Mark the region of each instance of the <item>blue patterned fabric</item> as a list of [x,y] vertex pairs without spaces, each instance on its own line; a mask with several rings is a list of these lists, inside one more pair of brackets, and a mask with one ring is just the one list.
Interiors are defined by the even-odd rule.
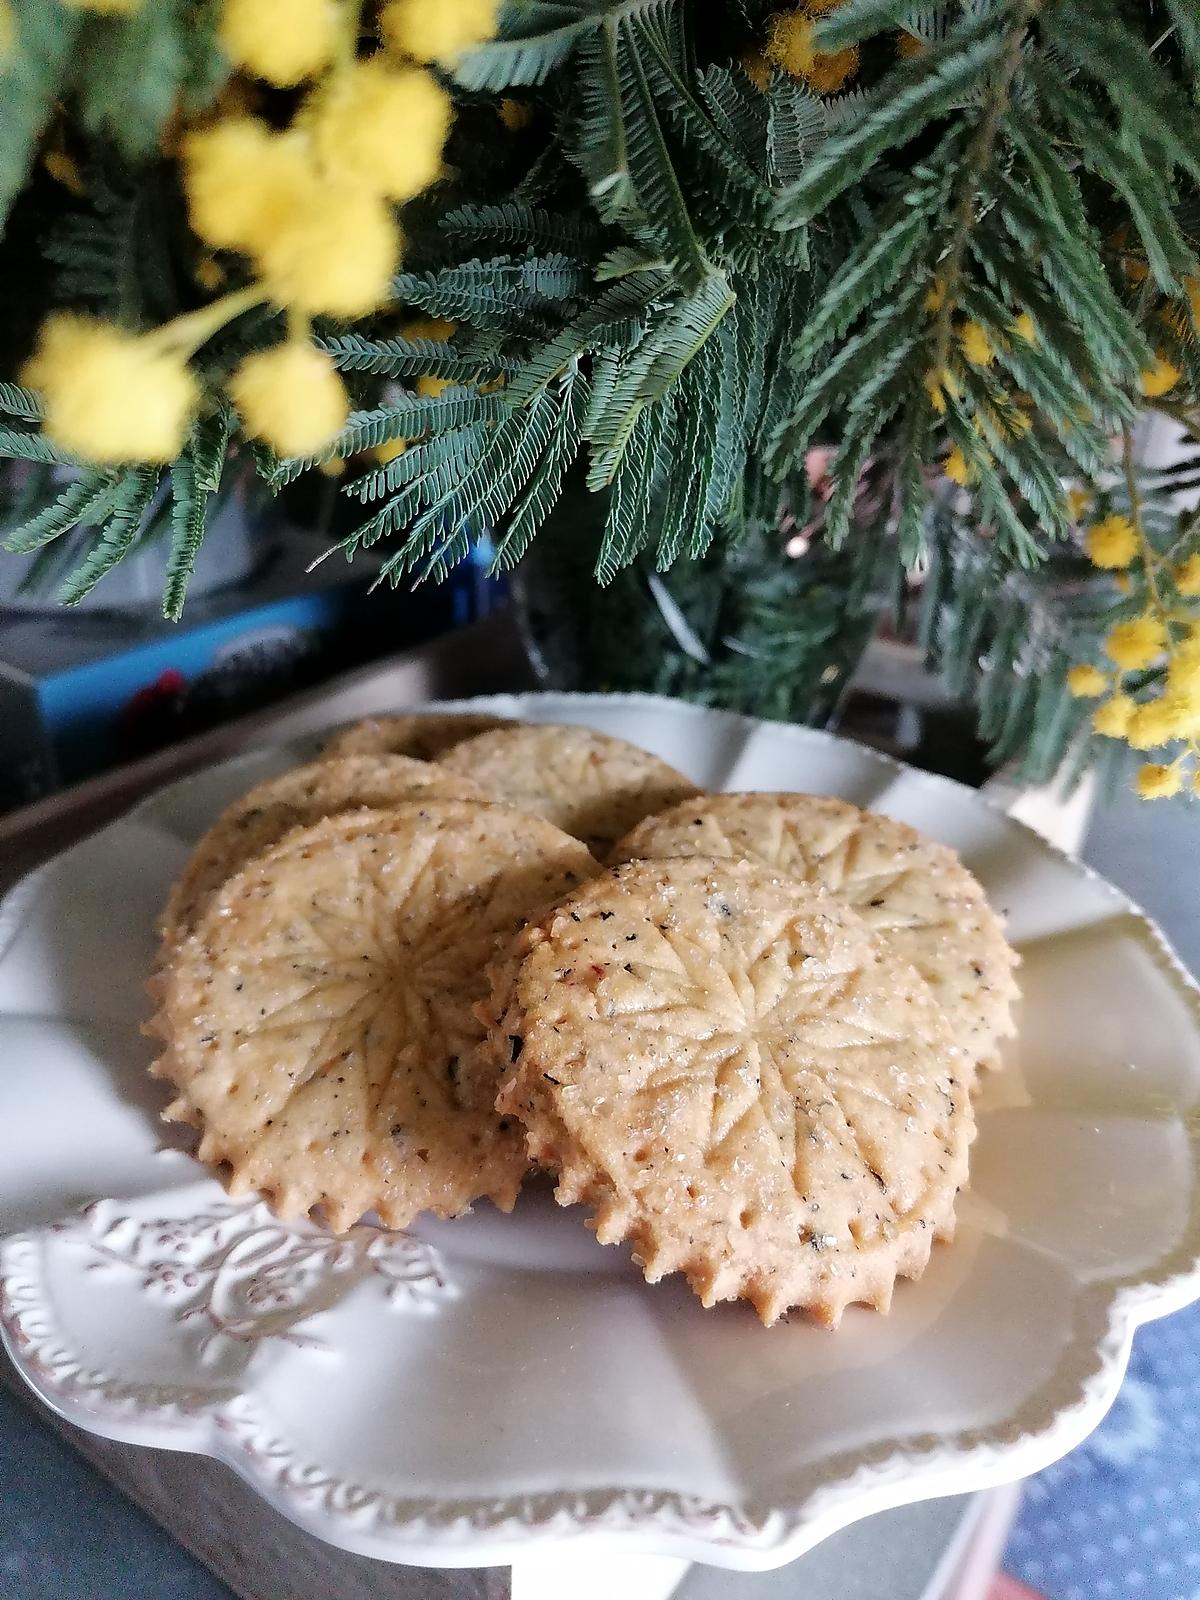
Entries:
[[1021,1509],[1004,1560],[1005,1569],[1050,1600],[1200,1600],[1200,1306],[1143,1327],[1136,1335],[1128,1375],[1110,1415],[1086,1443],[1026,1484]]

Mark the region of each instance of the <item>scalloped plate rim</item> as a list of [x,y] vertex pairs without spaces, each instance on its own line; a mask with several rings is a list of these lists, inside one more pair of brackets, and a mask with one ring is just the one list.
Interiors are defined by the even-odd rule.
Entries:
[[[1075,1295],[1071,1334],[1043,1388],[1071,1386],[1038,1428],[1007,1420],[937,1440],[906,1437],[847,1454],[828,1477],[798,1500],[775,1504],[705,1502],[695,1495],[634,1485],[447,1501],[436,1496],[404,1499],[372,1490],[373,1512],[314,1510],[310,1492],[272,1482],[255,1466],[256,1454],[233,1430],[265,1425],[241,1399],[191,1412],[156,1405],[128,1415],[129,1402],[92,1404],[56,1389],[18,1349],[7,1279],[0,1280],[0,1343],[31,1390],[62,1419],[107,1439],[197,1454],[221,1462],[289,1520],[333,1545],[395,1563],[454,1567],[507,1564],[535,1546],[596,1542],[743,1570],[765,1570],[784,1564],[863,1516],[936,1496],[1001,1485],[1042,1469],[1079,1444],[1102,1421],[1121,1387],[1136,1327],[1200,1300],[1200,1199],[1194,1191],[1185,1234],[1169,1254],[1128,1280],[1095,1284]],[[965,797],[1106,892],[1158,966],[1181,991],[1200,1027],[1200,990],[1158,927],[1128,895],[976,790],[825,731],[692,705],[656,695],[527,692],[427,701],[403,710],[495,710],[525,701],[585,714],[589,707],[668,710],[672,715],[737,724],[747,732],[762,727],[789,742],[849,745],[884,771]],[[67,856],[168,798],[190,781],[188,775],[154,790],[116,818],[54,857]],[[0,930],[46,867],[46,861],[13,885],[0,902]],[[212,766],[235,767],[274,749],[307,743],[311,734],[233,756]],[[1194,1173],[1200,1169],[1200,1129],[1194,1117],[1188,1127]],[[13,1234],[1,1241],[6,1248],[37,1236]],[[1080,1327],[1085,1308],[1091,1312],[1092,1333]],[[320,1472],[319,1466],[301,1462],[298,1472]],[[1040,1389],[1025,1408],[1039,1404]]]

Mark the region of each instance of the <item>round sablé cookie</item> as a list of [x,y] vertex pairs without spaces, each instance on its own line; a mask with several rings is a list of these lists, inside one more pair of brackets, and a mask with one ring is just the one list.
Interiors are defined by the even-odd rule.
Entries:
[[296,1218],[318,1204],[339,1232],[373,1209],[388,1226],[403,1227],[422,1210],[453,1217],[482,1196],[510,1210],[528,1165],[519,1128],[494,1112],[498,1075],[473,1008],[487,988],[486,964],[529,918],[598,870],[586,848],[542,819],[486,802],[407,802],[385,812],[350,812],[294,832],[219,888],[193,934],[176,946],[164,971],[164,1002],[147,1030],[166,1046],[153,1071],[174,1083],[178,1095],[163,1115],[201,1128],[200,1159],[229,1165],[231,1193],[263,1192],[281,1216]]
[[685,797],[699,794],[697,786],[663,761],[627,741],[575,725],[527,724],[492,730],[458,744],[437,759],[440,766],[473,779],[495,797],[543,816],[603,855],[612,843],[641,819]]
[[332,737],[322,753],[326,757],[394,754],[430,761],[460,742],[490,729],[510,725],[506,719],[490,714],[464,712],[460,713],[414,713],[374,716],[346,726]]
[[980,1065],[998,1065],[998,1042],[1013,1032],[1012,1007],[1019,993],[1013,974],[1019,958],[1005,940],[1001,921],[988,904],[983,889],[952,849],[926,838],[907,825],[833,797],[790,793],[715,794],[685,801],[643,822],[617,844],[612,861],[694,855],[755,860],[824,889],[851,907],[925,979],[944,1008],[960,1040]]
[[949,1238],[973,1127],[966,1061],[926,983],[844,905],[760,864],[690,858],[621,865],[569,896],[515,940],[515,968],[501,964],[487,1008],[496,1063],[510,1061],[496,1106],[525,1123],[530,1157],[558,1173],[557,1199],[590,1207],[601,1243],[629,1240],[649,1282],[680,1270],[705,1304],[748,1298],[768,1325],[789,1308],[802,1308],[831,1326],[854,1301],[887,1309],[896,1277],[920,1275],[935,1238]]
[[360,808],[382,809],[412,797],[484,800],[488,798],[474,783],[414,758],[375,755],[322,759],[292,769],[257,785],[230,805],[198,842],[180,878],[174,883],[160,926],[166,948],[193,929],[214,894],[243,864],[270,849],[296,827],[312,824],[325,817]]

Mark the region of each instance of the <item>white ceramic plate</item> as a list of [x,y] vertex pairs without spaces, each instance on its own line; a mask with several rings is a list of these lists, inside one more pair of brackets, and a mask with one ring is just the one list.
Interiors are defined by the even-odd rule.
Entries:
[[1080,1441],[1099,1422],[1121,1383],[1134,1326],[1200,1297],[1200,1008],[1197,993],[1155,930],[1121,894],[968,791],[822,734],[644,698],[525,696],[472,703],[534,720],[583,722],[636,740],[709,786],[834,792],[891,814],[958,848],[1003,912],[1024,961],[1020,1038],[986,1088],[959,1236],[918,1283],[899,1287],[890,1317],[852,1309],[834,1336],[798,1320],[765,1331],[744,1304],[705,1311],[679,1281],[648,1288],[620,1248],[605,1249],[536,1185],[509,1219],[482,1205],[470,1218],[391,1235],[362,1226],[341,1241],[228,1198],[188,1155],[164,1145],[160,1088],[144,1075],[150,1050],[138,1035],[155,916],[190,844],[227,799],[308,750],[249,756],[169,788],[23,882],[0,910],[0,1279],[0,1315],[9,1352],[36,1392],[71,1421],[109,1437],[209,1454],[228,1463],[288,1517],[332,1543],[387,1560],[438,1565],[498,1564],[568,1536],[751,1570],[781,1564],[857,1517],[916,1499],[991,1485],[1035,1471]]

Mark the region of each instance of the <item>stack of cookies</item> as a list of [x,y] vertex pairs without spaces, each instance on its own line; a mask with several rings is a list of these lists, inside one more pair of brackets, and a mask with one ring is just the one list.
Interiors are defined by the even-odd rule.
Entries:
[[341,732],[318,761],[256,787],[229,808],[198,844],[165,909],[153,986],[160,1008],[148,1028],[163,1048],[153,1070],[177,1091],[164,1116],[196,1125],[201,1159],[223,1168],[231,1193],[261,1192],[285,1218],[318,1210],[340,1232],[368,1213],[399,1229],[423,1211],[455,1217],[483,1197],[509,1211],[531,1169],[550,1171],[560,1203],[584,1205],[601,1242],[628,1241],[649,1282],[681,1271],[705,1304],[744,1297],[767,1323],[798,1307],[831,1326],[854,1301],[887,1309],[896,1277],[919,1275],[936,1239],[949,1239],[973,1130],[971,1087],[1011,1027],[1015,959],[979,886],[952,852],[887,819],[830,798],[791,794],[705,795],[665,763],[626,742],[580,728],[523,725],[467,715],[380,717]]

